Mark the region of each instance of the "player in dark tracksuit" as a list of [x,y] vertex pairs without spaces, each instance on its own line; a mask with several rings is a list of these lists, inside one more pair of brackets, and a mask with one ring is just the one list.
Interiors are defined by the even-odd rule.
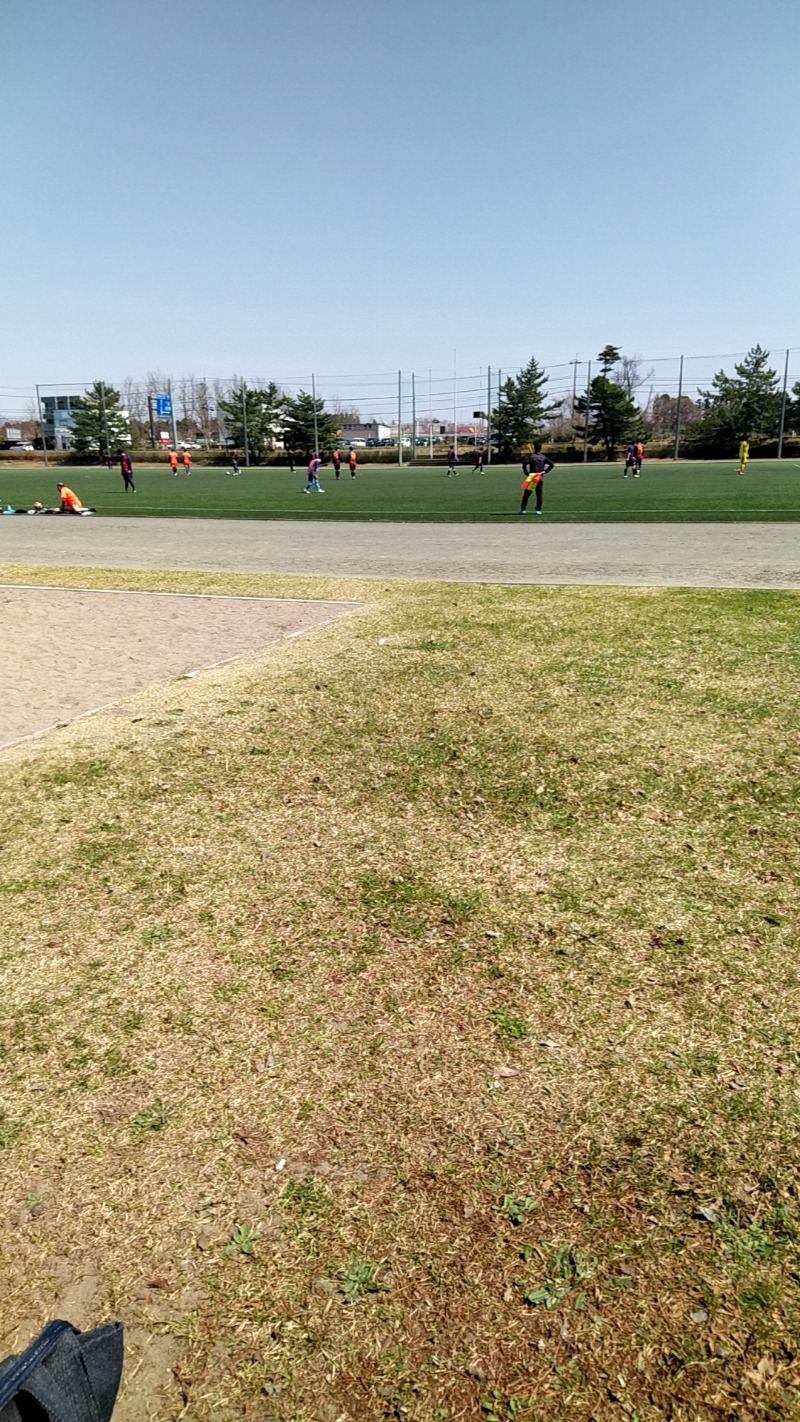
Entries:
[[525,476],[522,486],[523,493],[519,515],[526,514],[531,489],[535,488],[536,494],[535,515],[542,516],[543,487],[544,477],[554,466],[553,462],[543,455],[541,443],[536,443],[532,455],[526,455],[523,461],[523,469]]
[[129,487],[135,493],[135,486],[133,478],[133,471],[132,460],[130,454],[126,452],[120,451],[119,455],[120,463],[120,471],[122,475],[124,483],[124,492],[127,493]]
[[335,479],[340,480],[341,456],[337,447],[333,452],[332,459],[335,475]]

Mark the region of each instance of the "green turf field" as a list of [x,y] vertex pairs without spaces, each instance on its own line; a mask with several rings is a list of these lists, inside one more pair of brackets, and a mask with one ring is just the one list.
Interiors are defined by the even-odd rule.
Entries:
[[[62,471],[31,465],[23,469],[0,465],[0,503],[26,509],[37,499],[47,505],[57,503],[56,482],[61,478],[101,514],[200,517],[274,518],[493,522],[517,519],[522,474],[518,466],[494,466],[478,475],[466,464],[454,479],[442,468],[399,469],[385,466],[362,467],[355,482],[345,473],[337,483],[330,465],[321,472],[325,495],[304,494],[305,470],[247,469],[235,480],[224,468],[196,467],[189,480],[160,466],[135,468],[137,493],[125,495],[118,470],[73,467]],[[646,464],[641,479],[622,478],[622,464],[558,465],[546,479],[544,518],[550,521],[791,521],[800,519],[800,462],[751,461],[746,476],[736,477],[734,461]]]

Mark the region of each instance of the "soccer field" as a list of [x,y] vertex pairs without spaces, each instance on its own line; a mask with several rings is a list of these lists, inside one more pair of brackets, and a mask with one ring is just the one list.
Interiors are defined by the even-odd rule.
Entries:
[[[466,463],[454,479],[442,468],[360,467],[356,481],[344,473],[337,483],[329,465],[320,474],[325,494],[304,494],[305,470],[252,468],[235,479],[223,468],[196,466],[189,480],[160,466],[138,466],[135,471],[137,493],[125,495],[119,471],[96,467],[62,469],[28,465],[24,469],[0,466],[0,503],[28,509],[36,499],[49,506],[57,502],[56,482],[62,479],[101,514],[268,519],[290,518],[446,522],[495,522],[517,519],[522,475],[519,465],[493,466],[479,475]],[[791,521],[800,519],[800,463],[752,460],[745,476],[737,478],[734,461],[646,464],[641,479],[622,478],[622,464],[559,465],[546,477],[544,517],[551,522],[684,521]]]

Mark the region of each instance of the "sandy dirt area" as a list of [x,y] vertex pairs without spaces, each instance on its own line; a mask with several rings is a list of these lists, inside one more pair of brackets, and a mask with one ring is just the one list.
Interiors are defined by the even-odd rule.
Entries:
[[310,576],[411,579],[498,583],[800,588],[800,537],[796,523],[552,524],[531,520],[513,525],[270,521],[133,518],[88,519],[0,519],[0,564],[243,572]]
[[3,674],[0,683],[0,748],[165,681],[262,650],[269,645],[309,631],[353,610],[354,603],[52,589],[0,587]]

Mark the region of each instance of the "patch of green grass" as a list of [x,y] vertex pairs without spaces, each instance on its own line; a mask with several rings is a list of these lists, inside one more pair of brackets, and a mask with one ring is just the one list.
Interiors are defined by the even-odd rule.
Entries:
[[504,1008],[498,1007],[492,1010],[491,1018],[498,1036],[504,1039],[514,1041],[525,1040],[529,1035],[529,1024],[526,1018],[514,1015]]
[[352,1304],[364,1295],[381,1292],[386,1286],[379,1281],[379,1265],[361,1260],[353,1260],[340,1270],[339,1276],[341,1280],[340,1290],[346,1303]]
[[151,1133],[162,1132],[174,1117],[174,1109],[157,1097],[152,1105],[139,1111],[134,1117],[131,1126],[132,1135],[135,1140],[141,1140]]

